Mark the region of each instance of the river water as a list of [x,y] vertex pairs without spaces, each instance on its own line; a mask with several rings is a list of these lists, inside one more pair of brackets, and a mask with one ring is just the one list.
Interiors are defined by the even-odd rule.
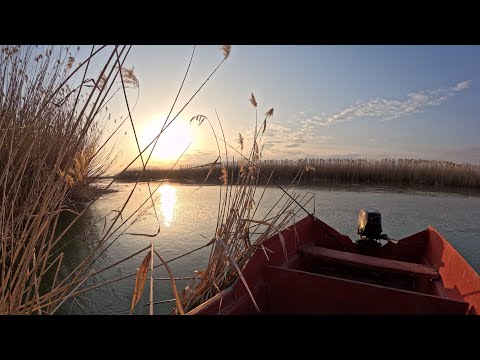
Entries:
[[[480,198],[477,194],[453,193],[373,187],[348,186],[329,188],[298,188],[297,192],[315,196],[315,203],[311,201],[306,207],[308,211],[313,211],[314,204],[316,216],[342,233],[356,239],[356,225],[359,208],[372,207],[381,210],[383,231],[392,238],[400,239],[422,230],[432,225],[447,239],[476,271],[480,274]],[[154,196],[154,203],[160,223],[160,233],[153,238],[133,234],[138,233],[156,234],[158,223],[152,209],[142,215],[136,224],[110,246],[93,267],[98,270],[123,259],[154,242],[155,248],[166,261],[206,243],[214,234],[218,210],[219,186],[205,186],[199,189],[197,185],[162,184]],[[85,216],[70,232],[69,238],[76,236],[64,249],[67,268],[75,266],[101,236],[103,229],[111,223],[112,214],[105,220],[98,220],[121,206],[132,188],[132,183],[119,183],[114,187],[118,192],[108,194],[95,203]],[[135,276],[86,292],[73,301],[67,301],[61,310],[61,314],[129,314],[135,280]],[[190,277],[193,271],[205,268],[211,248],[206,248],[170,263],[176,277]],[[89,280],[88,286],[135,273],[146,254],[142,253]],[[125,214],[131,213],[148,195],[147,183],[142,183],[137,186]],[[157,280],[154,289],[154,302],[173,298],[169,281]],[[270,187],[259,205],[260,212],[270,209],[283,192],[279,188]],[[148,306],[144,306],[149,300],[149,286],[147,281],[142,297],[133,314],[148,314]],[[168,314],[174,303],[155,304],[155,314]],[[165,278],[169,276],[162,266],[154,271],[154,277]],[[187,285],[187,280],[179,280],[176,285],[181,289]],[[160,183],[151,183],[152,188]]]

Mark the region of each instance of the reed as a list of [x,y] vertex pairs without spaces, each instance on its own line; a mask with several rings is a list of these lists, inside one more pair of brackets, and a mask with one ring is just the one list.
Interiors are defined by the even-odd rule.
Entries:
[[[216,228],[214,234],[207,244],[212,246],[210,257],[205,269],[195,271],[191,281],[182,293],[182,311],[187,312],[233,284],[238,279],[243,282],[256,309],[260,312],[255,299],[241,273],[256,249],[262,249],[268,258],[268,250],[263,245],[264,241],[294,223],[296,216],[304,216],[302,206],[309,202],[305,195],[301,196],[295,192],[295,186],[288,187],[269,210],[263,213],[257,211],[262,204],[262,200],[267,193],[272,174],[263,171],[261,158],[262,138],[268,118],[273,115],[273,108],[266,112],[262,127],[255,121],[255,130],[249,155],[243,155],[244,138],[239,134],[238,143],[239,149],[232,147],[225,139],[220,120],[217,115],[219,126],[222,131],[222,136],[217,137],[212,125],[212,131],[216,140],[220,139],[223,146],[223,152],[219,151],[222,145],[217,141],[219,155],[216,161],[211,164],[207,176],[212,175],[220,184],[219,204]],[[252,93],[250,102],[255,109],[255,114],[257,119],[257,101]],[[211,171],[218,163],[219,177]],[[265,178],[265,186],[259,187],[259,178]],[[292,183],[300,179],[299,173]],[[235,157],[240,160],[235,162]]]
[[97,76],[87,77],[88,66],[106,46],[92,48],[91,54],[82,63],[76,63],[75,56],[79,49],[73,50],[67,47],[4,46],[0,54],[0,186],[1,194],[0,221],[0,314],[41,314],[54,312],[72,290],[82,285],[92,271],[87,267],[81,266],[62,276],[63,253],[54,251],[65,233],[59,234],[55,231],[61,215],[67,212],[76,213],[79,202],[90,201],[96,193],[92,188],[93,181],[108,168],[108,152],[99,152],[101,118],[106,112],[106,97],[110,91],[115,75],[121,67],[116,68],[113,51]]
[[[457,163],[446,161],[415,159],[332,159],[309,158],[296,160],[287,159],[281,160],[262,160],[259,165],[267,172],[274,171],[272,179],[281,184],[289,184],[299,171],[305,171],[300,184],[304,185],[318,185],[338,183],[351,184],[406,186],[419,186],[461,188],[480,188],[480,166],[467,163]],[[197,165],[185,165],[173,171],[168,171],[168,178],[173,181],[189,181],[200,182],[204,180],[208,171],[205,167]],[[151,180],[166,178],[167,170],[160,167],[149,167],[144,175]],[[136,169],[132,169],[116,178],[128,181],[139,171]],[[216,167],[209,182],[214,183],[214,179],[220,176],[221,168]],[[227,170],[233,172],[234,176],[238,176],[238,166],[231,164]],[[261,184],[265,184],[265,179],[259,179]]]
[[[138,232],[128,232],[129,236],[149,237],[158,241],[160,237],[160,222],[157,215],[153,198],[154,193],[158,190],[159,186],[153,187],[148,182],[148,196],[138,205],[128,206],[140,180],[145,180],[144,173],[159,138],[191,102],[230,55],[231,47],[224,44],[221,48],[223,57],[210,74],[176,113],[173,112],[190,68],[196,47],[193,47],[192,55],[183,80],[181,84],[176,97],[160,131],[146,147],[141,148],[137,139],[135,125],[128,97],[125,90],[128,78],[133,76],[131,72],[125,71],[119,64],[121,85],[120,89],[123,93],[126,107],[128,112],[126,118],[119,126],[129,120],[136,142],[138,153],[124,168],[120,174],[128,171],[131,166],[140,159],[142,166],[136,177],[135,182],[122,205],[101,219],[104,223],[101,237],[95,245],[91,254],[84,259],[75,271],[82,269],[84,274],[95,282],[97,275],[102,274],[120,264],[146,251],[147,248],[140,250],[98,270],[92,268],[108,249],[112,246],[149,210],[153,208],[153,214],[157,220],[158,229],[152,233]],[[173,273],[168,265],[173,259],[165,261],[155,248],[155,244],[153,241],[148,252],[136,273],[107,280],[100,283],[89,284],[81,289],[77,287],[61,299],[61,305],[69,298],[75,299],[81,294],[99,287],[136,276],[135,287],[133,293],[130,313],[132,313],[142,294],[144,286],[150,271],[150,302],[146,305],[150,305],[150,314],[154,314],[153,305],[165,302],[163,301],[154,301],[153,276],[154,269],[160,266],[164,266],[170,275],[172,290],[175,296],[177,313],[183,314],[183,310]],[[116,180],[112,179],[103,189],[107,191]],[[161,262],[153,266],[153,253]],[[179,256],[177,258],[185,256],[199,250],[194,248],[193,250]],[[197,118],[200,124],[205,117],[200,114]],[[115,53],[118,63],[120,58],[115,47]],[[112,138],[109,136],[106,141]]]
[[[139,89],[139,82],[132,70],[123,65],[132,46],[92,47],[90,54],[85,60],[76,63],[75,55],[67,47],[3,46],[0,57],[0,185],[2,200],[0,211],[0,314],[55,314],[69,298],[74,301],[79,294],[122,279],[111,279],[102,284],[92,284],[87,281],[147,250],[141,250],[102,268],[97,269],[98,259],[153,206],[153,195],[158,188],[149,190],[148,197],[138,206],[126,209],[142,173],[137,178],[136,183],[122,205],[100,220],[104,222],[101,236],[92,243],[90,251],[74,268],[65,268],[63,248],[68,244],[62,241],[69,230],[90,208],[104,191],[108,191],[115,180],[110,181],[98,191],[91,186],[116,161],[112,151],[120,128],[129,122],[135,136],[138,153],[122,171],[126,171],[140,159],[144,171],[159,138],[178,117],[230,55],[231,46],[221,46],[223,58],[178,112],[172,113],[188,73],[195,49],[176,98],[161,130],[152,142],[142,149],[139,145],[132,113],[133,107],[127,95],[127,88]],[[107,104],[117,93],[123,96],[128,114],[106,138],[102,137],[103,121],[109,120]],[[172,288],[176,289],[172,271],[151,244],[149,254],[153,261],[153,253],[161,260],[161,265],[166,267],[172,277]],[[101,71],[93,76],[90,66],[98,57],[99,52],[107,56],[99,61]],[[74,214],[73,220],[64,228],[57,226],[63,213]],[[136,233],[129,235],[155,237],[160,233],[160,226],[155,234]],[[151,281],[153,281],[153,262],[145,261],[149,268]],[[177,295],[177,309],[182,313],[181,304]],[[135,273],[124,278],[139,275]]]
[[274,161],[268,161],[263,165],[269,168],[275,168],[278,180],[288,177],[296,169],[305,168],[304,181],[310,184],[333,182],[357,184],[372,184],[405,186],[422,185],[438,187],[451,187],[480,188],[480,166],[465,163],[461,164],[446,161],[415,159],[383,159],[379,160],[369,159],[320,159],[314,158],[295,161],[288,160]]

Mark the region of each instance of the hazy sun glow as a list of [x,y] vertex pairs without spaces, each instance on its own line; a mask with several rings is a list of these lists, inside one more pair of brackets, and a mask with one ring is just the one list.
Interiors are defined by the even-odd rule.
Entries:
[[158,191],[160,192],[160,205],[164,223],[165,226],[170,227],[173,221],[175,205],[176,201],[176,189],[170,185],[166,184],[160,187]]
[[[161,135],[152,155],[152,161],[176,161],[190,144],[192,140],[192,127],[185,123],[178,120],[175,120]],[[151,141],[155,135],[153,131],[147,129],[143,138],[148,139],[147,143]]]

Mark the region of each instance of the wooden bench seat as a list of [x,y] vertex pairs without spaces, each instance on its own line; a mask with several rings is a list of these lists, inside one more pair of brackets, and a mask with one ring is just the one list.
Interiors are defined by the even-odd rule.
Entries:
[[369,256],[353,253],[334,250],[312,245],[308,245],[297,250],[302,254],[304,254],[314,258],[337,263],[387,272],[403,274],[419,277],[424,277],[432,279],[440,278],[437,270],[432,267],[420,264],[412,263]]

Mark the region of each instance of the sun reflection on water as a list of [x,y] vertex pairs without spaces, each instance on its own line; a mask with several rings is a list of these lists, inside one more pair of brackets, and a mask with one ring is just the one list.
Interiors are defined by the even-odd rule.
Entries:
[[176,195],[176,190],[172,185],[165,184],[160,187],[158,191],[160,192],[160,204],[161,210],[164,220],[164,226],[170,227],[173,221],[175,205],[177,200]]

